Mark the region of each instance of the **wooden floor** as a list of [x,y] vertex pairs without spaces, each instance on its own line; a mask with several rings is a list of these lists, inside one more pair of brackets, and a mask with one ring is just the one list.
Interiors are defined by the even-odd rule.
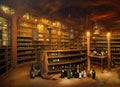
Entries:
[[50,80],[44,79],[40,77],[36,77],[35,79],[31,79],[29,76],[29,74],[30,66],[28,65],[29,66],[24,66],[18,67],[10,72],[7,77],[0,79],[0,87],[120,87],[120,77],[119,73],[120,75],[119,69],[115,69],[110,71],[104,70],[103,74],[100,70],[97,70],[97,76],[96,80],[94,80],[90,78],[86,77],[88,78],[77,79],[71,78],[73,79],[66,79],[68,78],[61,79],[61,78],[57,80]]

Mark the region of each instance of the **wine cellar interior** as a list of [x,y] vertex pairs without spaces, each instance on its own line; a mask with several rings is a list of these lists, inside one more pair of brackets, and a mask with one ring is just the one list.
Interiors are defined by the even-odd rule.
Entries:
[[120,87],[120,26],[120,0],[14,0],[0,0],[0,81],[3,83],[0,83],[0,87],[61,87],[90,87],[88,86],[95,87]]

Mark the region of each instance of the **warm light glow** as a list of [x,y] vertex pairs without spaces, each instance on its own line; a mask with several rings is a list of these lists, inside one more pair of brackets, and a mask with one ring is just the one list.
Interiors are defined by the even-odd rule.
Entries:
[[40,21],[42,23],[46,25],[50,25],[48,26],[52,27],[65,28],[67,26],[63,25],[60,21],[55,21],[49,20],[45,18],[41,18]]
[[56,23],[54,22],[51,24],[54,26],[56,26]]
[[42,37],[44,36],[40,34],[37,36]]
[[100,34],[100,30],[98,29],[96,29],[93,34]]
[[90,37],[90,32],[89,31],[86,33],[87,37]]
[[8,8],[6,6],[2,6],[3,11],[7,12],[8,10]]
[[110,37],[110,32],[108,32],[107,35],[107,37]]
[[61,35],[61,31],[59,29],[58,34],[59,35]]
[[23,16],[23,18],[29,19],[29,13],[25,13]]
[[37,26],[38,32],[43,32],[44,26],[43,24],[38,24]]
[[11,15],[15,13],[14,9],[11,8],[7,6],[3,5],[1,5],[0,8],[4,13],[11,14]]
[[60,22],[56,22],[57,26],[60,27],[61,27],[61,23]]
[[35,19],[35,23],[36,22],[39,20]]

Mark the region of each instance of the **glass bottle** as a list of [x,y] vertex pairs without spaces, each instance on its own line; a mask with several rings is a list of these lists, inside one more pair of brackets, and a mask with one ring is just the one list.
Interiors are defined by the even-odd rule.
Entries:
[[96,72],[93,68],[92,73],[92,79],[95,79],[96,77]]
[[64,66],[62,66],[61,73],[61,78],[64,78],[65,77],[65,73]]
[[35,78],[35,68],[33,64],[31,65],[30,76],[31,78]]

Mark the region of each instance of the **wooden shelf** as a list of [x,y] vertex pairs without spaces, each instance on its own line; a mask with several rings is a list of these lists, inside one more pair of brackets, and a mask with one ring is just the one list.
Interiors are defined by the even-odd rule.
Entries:
[[[12,60],[11,51],[11,47],[3,46],[1,46],[0,49],[0,76],[1,76],[9,71],[12,67]],[[9,67],[9,68],[8,69],[8,67]]]
[[7,61],[5,60],[7,59],[2,59],[1,61],[0,59],[0,63],[3,62]]
[[60,58],[68,58],[78,56],[83,56],[87,54],[85,53],[81,53],[83,54],[76,54],[70,55],[58,56],[48,56],[48,58],[57,58],[55,57]]
[[100,67],[101,69],[102,70],[108,66],[108,56],[99,56],[91,55],[89,56],[90,58],[90,65]]
[[17,64],[21,65],[22,63],[25,64],[23,63],[28,63],[32,61],[36,61],[37,55],[36,57],[36,52],[35,48],[33,44],[33,31],[37,29],[37,22],[29,20],[27,20],[23,18],[21,19],[19,19],[18,23],[18,27],[17,34],[18,32],[17,39]]
[[70,61],[66,62],[62,62],[54,63],[50,63],[47,65],[54,65],[52,66],[57,65],[63,65],[76,63],[80,63],[86,61],[86,59],[81,59],[83,60],[79,59],[77,60]]
[[106,56],[101,56],[91,55],[89,57],[93,58],[104,59],[108,57]]
[[[109,55],[109,49],[110,49],[108,44],[108,40],[109,38],[107,36],[107,32],[106,34],[101,32],[101,34],[100,35],[96,35],[92,37],[90,37],[90,40],[87,46],[88,46],[91,48],[87,51],[89,52],[88,59],[89,57],[88,61],[89,59],[88,64],[89,62],[88,66],[88,70],[90,70],[93,66],[96,67],[94,66],[100,67],[101,71],[102,70],[105,68],[109,68],[108,59],[110,58]],[[101,54],[102,50],[105,54],[104,55],[106,56],[99,56],[103,54]],[[95,50],[97,53],[96,55],[94,52]]]
[[[82,49],[72,49],[74,50],[70,49],[72,50],[47,50],[41,51],[41,52],[40,56],[41,55],[40,59],[42,64],[44,64],[40,67],[45,68],[43,69],[47,71],[45,73],[59,72],[61,69],[61,67],[65,65],[65,66],[70,64],[83,65],[85,64],[86,66],[86,59],[87,61],[86,56],[86,50]],[[58,68],[52,70],[51,71],[52,67],[60,67]],[[54,61],[56,58],[58,60],[59,58],[59,61]],[[42,73],[44,72],[42,71],[41,71]]]
[[28,55],[32,54],[31,55],[35,54],[35,52],[25,52],[27,53],[24,52],[17,55],[20,56],[25,55],[23,56]]
[[21,60],[26,60],[35,59],[37,57],[35,56],[24,56],[24,58],[18,58],[18,62],[23,61]]
[[117,68],[118,65],[120,65],[120,34],[118,33],[112,33],[111,40],[110,45],[111,43],[111,57],[114,62],[114,64]]

